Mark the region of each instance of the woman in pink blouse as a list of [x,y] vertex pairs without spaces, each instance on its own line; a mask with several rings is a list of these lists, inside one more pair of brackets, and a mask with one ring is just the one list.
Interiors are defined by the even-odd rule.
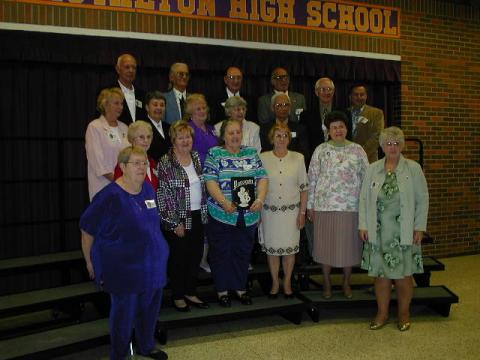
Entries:
[[130,145],[127,139],[128,126],[117,119],[122,114],[124,96],[122,92],[119,88],[111,88],[102,90],[97,99],[97,107],[102,116],[90,122],[87,128],[85,138],[85,143],[88,165],[87,169],[88,175],[88,184],[90,200],[102,189],[107,185],[114,180],[114,170],[117,164],[117,158],[120,151],[124,148]]
[[307,207],[309,219],[314,223],[314,240],[312,256],[315,262],[322,264],[324,279],[323,297],[329,299],[332,295],[332,287],[330,277],[331,267],[339,267],[343,268],[344,277],[343,282],[343,293],[346,298],[352,298],[352,291],[350,285],[350,279],[352,266],[360,264],[361,259],[362,243],[358,237],[358,214],[359,194],[368,163],[367,155],[361,146],[346,140],[347,130],[347,117],[342,111],[333,111],[326,116],[325,125],[329,132],[330,140],[319,145],[315,150],[311,159],[308,173],[309,185],[309,191]]

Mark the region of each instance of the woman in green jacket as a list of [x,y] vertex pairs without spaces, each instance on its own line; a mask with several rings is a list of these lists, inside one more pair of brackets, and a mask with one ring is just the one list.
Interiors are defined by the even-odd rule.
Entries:
[[426,228],[429,198],[426,180],[419,164],[402,156],[405,141],[403,131],[396,127],[388,127],[381,132],[379,142],[385,154],[384,158],[371,164],[363,181],[359,206],[359,233],[364,245],[361,267],[367,271],[370,276],[375,277],[375,291],[378,309],[376,317],[370,324],[370,329],[375,330],[382,328],[388,320],[392,281],[394,281],[398,302],[398,329],[403,332],[410,328],[409,308],[413,292],[413,283],[412,274],[424,272],[420,245]]

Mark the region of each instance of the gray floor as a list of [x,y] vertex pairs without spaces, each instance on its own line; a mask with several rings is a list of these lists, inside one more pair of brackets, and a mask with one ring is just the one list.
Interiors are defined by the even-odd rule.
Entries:
[[[433,359],[437,360],[464,359],[478,360],[480,356],[480,255],[441,259],[446,266],[446,271],[432,273],[432,285],[446,285],[460,297],[460,303],[452,306],[450,316],[445,318],[424,307],[419,306],[412,309],[412,327],[410,331],[401,334],[395,327],[395,314],[392,310],[390,323],[384,328],[378,331],[368,331],[368,323],[374,314],[374,309],[348,309],[323,312],[319,323],[313,323],[306,315],[301,325],[294,325],[277,316],[227,322],[192,328],[170,330],[168,343],[163,349],[168,353],[170,359],[188,360],[243,359],[320,359],[325,360],[336,359]],[[62,357],[56,360],[99,359],[108,359],[108,346],[103,346],[83,352]]]

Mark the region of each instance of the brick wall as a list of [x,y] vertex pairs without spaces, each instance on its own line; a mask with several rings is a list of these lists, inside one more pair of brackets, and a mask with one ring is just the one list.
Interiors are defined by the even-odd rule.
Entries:
[[431,196],[429,220],[429,232],[436,239],[436,244],[426,247],[426,251],[438,255],[447,255],[480,251],[480,67],[480,17],[477,9],[465,6],[456,6],[450,2],[428,1],[406,1],[402,8],[401,44],[402,68],[402,126],[407,134],[419,137],[425,144],[425,169]]
[[420,138],[425,144],[425,169],[431,196],[429,223],[429,232],[435,240],[435,244],[425,246],[425,253],[436,255],[453,255],[480,251],[480,18],[480,8],[445,0],[356,0],[364,3],[400,7],[401,11],[401,39],[390,39],[295,29],[282,29],[277,27],[240,24],[210,20],[190,19],[154,14],[49,6],[39,3],[25,3],[12,0],[0,1],[0,21],[13,23],[128,31],[156,34],[170,34],[218,39],[240,40],[400,55],[402,59],[402,86],[399,92],[402,99],[401,124],[407,135]]

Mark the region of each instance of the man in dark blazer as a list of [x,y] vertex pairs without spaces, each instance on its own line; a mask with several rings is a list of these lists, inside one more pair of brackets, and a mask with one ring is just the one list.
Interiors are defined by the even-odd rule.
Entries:
[[157,90],[147,93],[145,100],[145,106],[147,113],[147,122],[150,122],[153,132],[153,136],[151,145],[148,151],[148,155],[158,162],[158,161],[163,155],[167,153],[171,146],[171,142],[169,134],[170,125],[162,121],[165,115],[166,103],[165,97],[163,95],[160,91]]
[[[231,96],[241,96],[247,103],[248,108],[253,105],[249,102],[250,100],[241,90],[243,82],[243,74],[240,68],[231,66],[227,69],[224,76],[224,86],[215,94],[209,99],[210,113],[210,122],[215,124],[226,119],[227,117],[225,113],[225,103]],[[254,119],[249,119],[247,114],[245,118],[254,122]]]
[[270,129],[277,123],[282,123],[287,125],[291,132],[292,138],[288,147],[288,149],[298,152],[304,155],[304,159],[307,166],[309,162],[310,158],[308,139],[305,127],[300,122],[292,122],[289,117],[291,102],[287,94],[282,93],[274,94],[271,100],[271,108],[274,115],[274,119],[268,123],[260,124],[260,132],[262,151],[268,151],[274,149],[268,138]]
[[175,63],[171,65],[169,75],[169,91],[163,94],[166,100],[166,106],[165,123],[171,124],[183,118],[184,116],[184,105],[188,95],[187,91],[190,75],[188,65],[184,63]]
[[333,99],[335,92],[335,86],[332,80],[326,76],[317,80],[315,84],[315,93],[318,98],[318,102],[316,101],[313,103],[311,108],[301,113],[301,123],[306,127],[309,137],[310,153],[312,154],[317,146],[324,142],[328,141],[328,130],[324,124],[326,115],[332,111],[335,110],[333,104]]
[[260,97],[258,103],[258,121],[259,125],[270,123],[275,120],[275,116],[271,108],[271,100],[273,95],[277,93],[283,93],[289,96],[291,104],[289,119],[290,122],[296,123],[300,121],[300,115],[306,108],[306,103],[304,95],[288,90],[290,78],[288,72],[284,68],[278,67],[273,70],[271,76],[271,83],[273,87],[273,91]]
[[382,110],[372,106],[366,105],[366,101],[368,95],[366,86],[363,84],[356,84],[351,87],[350,92],[350,98],[351,106],[348,110],[350,115],[352,140],[362,146],[367,154],[370,164],[378,159],[379,137],[380,133],[384,127],[384,115]]
[[129,54],[123,54],[118,57],[116,66],[115,68],[118,75],[118,82],[109,87],[119,87],[122,91],[124,95],[123,110],[118,120],[123,122],[128,125],[137,120],[146,120],[146,113],[144,107],[145,92],[141,89],[133,85],[136,78],[137,62],[133,56]]

